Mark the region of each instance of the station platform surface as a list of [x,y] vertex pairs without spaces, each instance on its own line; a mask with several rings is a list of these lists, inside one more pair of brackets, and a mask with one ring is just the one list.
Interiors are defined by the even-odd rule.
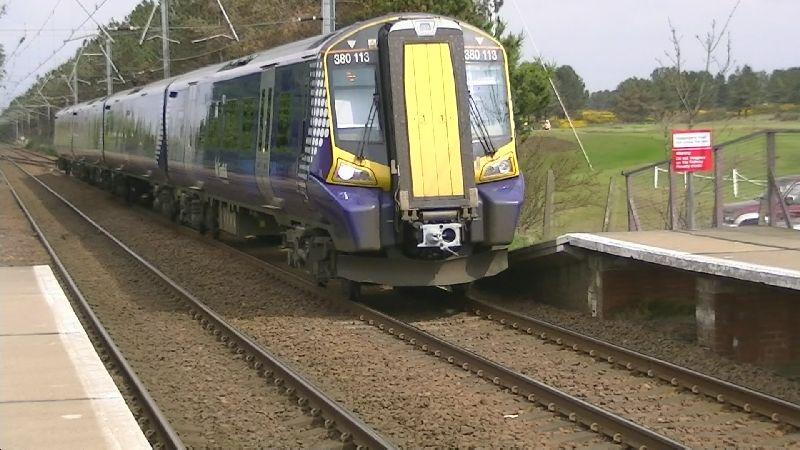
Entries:
[[569,233],[552,240],[514,251],[510,255],[511,265],[562,252],[569,252],[573,247],[690,271],[704,273],[771,285],[786,288],[800,290],[800,231],[774,227],[743,227],[692,231],[648,231],[592,233]]
[[100,359],[49,266],[30,266],[0,267],[0,449],[30,448],[69,449],[111,448],[128,449],[144,449],[150,446],[116,386]]

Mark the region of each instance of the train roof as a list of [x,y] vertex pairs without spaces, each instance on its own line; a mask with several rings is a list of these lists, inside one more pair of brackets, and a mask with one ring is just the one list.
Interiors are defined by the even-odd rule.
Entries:
[[[162,91],[168,86],[174,85],[178,88],[183,87],[191,83],[212,79],[227,79],[234,78],[262,70],[266,66],[287,64],[309,58],[320,54],[346,37],[366,27],[393,20],[438,17],[446,17],[441,15],[422,13],[393,13],[359,22],[347,26],[328,34],[314,36],[275,47],[221,63],[202,67],[186,73],[115,93],[108,97],[102,97],[67,107],[57,112],[57,116],[73,110],[78,111],[83,110],[83,105],[89,105],[100,100],[106,100],[116,102],[126,97],[134,95],[145,95],[155,91]],[[467,27],[476,32],[483,33],[492,38],[488,34],[473,26],[455,19],[447,18]]]

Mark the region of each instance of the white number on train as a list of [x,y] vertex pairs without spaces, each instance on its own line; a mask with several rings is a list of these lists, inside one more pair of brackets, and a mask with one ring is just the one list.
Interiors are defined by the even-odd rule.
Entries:
[[354,63],[370,63],[370,56],[369,52],[365,51],[366,52],[344,53],[335,53],[333,56],[333,61],[334,65],[342,65]]
[[337,53],[333,55],[333,61],[335,65],[350,64],[352,61],[352,55],[349,53]]
[[499,58],[497,49],[471,49],[467,48],[469,49],[465,49],[465,61],[497,61]]

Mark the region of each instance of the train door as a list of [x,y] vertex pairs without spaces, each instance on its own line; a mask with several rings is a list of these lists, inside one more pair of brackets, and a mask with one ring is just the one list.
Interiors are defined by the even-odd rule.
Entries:
[[275,72],[274,68],[268,68],[262,73],[259,99],[260,111],[260,115],[255,163],[255,175],[257,184],[260,191],[264,198],[264,206],[271,209],[280,209],[282,204],[282,199],[276,197],[272,187],[269,175],[270,163],[272,122],[273,118],[273,103],[275,83]]

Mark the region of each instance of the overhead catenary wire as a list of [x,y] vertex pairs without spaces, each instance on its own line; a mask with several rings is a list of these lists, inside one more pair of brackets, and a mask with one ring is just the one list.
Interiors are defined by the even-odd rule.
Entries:
[[[578,134],[561,96],[552,78],[548,72],[548,80],[550,85],[553,90],[569,124],[575,138],[590,169],[594,172],[594,168]],[[526,34],[530,40],[538,57],[539,63],[544,66],[542,53],[538,47],[526,22],[523,19],[522,24]],[[510,0],[517,12],[519,17],[523,17],[523,14],[516,0]]]
[[[13,79],[7,77],[0,85],[7,92],[10,86],[20,89],[22,85],[59,54],[67,46],[66,41],[41,61],[30,71],[21,77]],[[236,25],[236,28],[254,28],[284,24],[321,20],[321,17],[313,16],[298,16],[280,20],[255,22]],[[67,41],[84,31],[96,31],[96,28],[86,28],[85,24],[91,20],[95,20],[92,16],[106,4],[109,0],[101,0],[94,10],[89,12],[84,20],[75,28],[68,29],[70,31]],[[230,31],[230,26],[223,22],[222,24],[194,25],[189,26],[183,25],[169,26],[169,31],[187,32],[228,28]],[[205,56],[225,50],[230,46],[228,45],[199,54],[173,59],[177,61],[186,61]],[[51,11],[48,17],[36,31],[37,36],[43,31],[68,30],[66,29],[46,28],[55,11]],[[125,29],[110,29],[116,34],[123,34],[140,33],[138,28],[133,27]],[[118,76],[122,79],[122,73],[130,73],[129,68],[120,66],[118,70]],[[16,30],[29,30],[26,28],[17,28]],[[9,29],[0,29],[0,32],[11,30]],[[147,70],[147,72],[154,72],[159,70]],[[68,82],[71,91],[73,86]],[[58,5],[64,0],[58,0]],[[101,31],[107,31],[101,27]],[[28,45],[32,44],[29,40]]]
[[[18,87],[20,85],[34,74],[49,61],[62,50],[67,46],[68,41],[74,37],[76,32],[87,22],[92,18],[88,17],[75,29],[73,29],[69,37],[63,43],[46,58],[37,65],[34,69],[29,72],[15,83]],[[95,10],[90,15],[90,16],[94,14],[102,8],[109,0],[101,0],[101,4],[97,5]]]

